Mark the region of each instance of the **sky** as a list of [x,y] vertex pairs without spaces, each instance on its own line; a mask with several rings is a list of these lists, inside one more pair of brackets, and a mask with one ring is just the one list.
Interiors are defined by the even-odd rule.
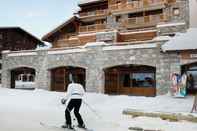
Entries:
[[20,26],[21,27],[27,31],[40,38],[58,26],[64,22],[70,17],[71,17],[74,11],[78,8],[77,5],[77,0],[0,0],[0,27],[16,26]]

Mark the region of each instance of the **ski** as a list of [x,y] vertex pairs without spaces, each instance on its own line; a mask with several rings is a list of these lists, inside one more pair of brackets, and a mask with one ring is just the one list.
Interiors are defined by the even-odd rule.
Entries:
[[76,128],[71,129],[65,128],[60,127],[62,126],[50,125],[46,124],[42,122],[40,122],[40,124],[41,126],[49,128],[62,129],[65,131],[79,131],[77,130],[76,129]]
[[85,128],[74,127],[76,131],[95,131],[93,129]]

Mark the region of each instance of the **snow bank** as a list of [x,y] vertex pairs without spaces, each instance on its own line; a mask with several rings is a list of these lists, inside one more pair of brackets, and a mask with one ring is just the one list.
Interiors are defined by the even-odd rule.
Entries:
[[[84,98],[85,102],[90,106],[83,104],[80,111],[85,122],[88,127],[93,129],[96,131],[127,131],[129,127],[134,126],[151,129],[159,129],[167,131],[172,131],[176,130],[185,131],[196,131],[197,127],[196,123],[182,122],[176,122],[176,123],[165,121],[160,119],[141,117],[137,118],[133,118],[122,115],[122,111],[127,108],[143,110],[152,111],[152,112],[157,111],[186,113],[187,114],[190,110],[193,102],[193,98],[189,96],[183,99],[172,98],[171,96],[144,97],[126,96],[125,95],[115,96],[93,93],[87,93]],[[51,128],[53,129],[41,127],[39,123],[42,122],[52,125],[61,126],[64,122],[64,114],[65,106],[60,104],[60,100],[64,97],[64,93],[55,92],[51,92],[39,89],[32,91],[17,90],[2,88],[0,88],[0,126],[2,131],[11,131],[15,130],[20,131],[60,131],[61,129]],[[76,121],[72,121],[76,124]]]

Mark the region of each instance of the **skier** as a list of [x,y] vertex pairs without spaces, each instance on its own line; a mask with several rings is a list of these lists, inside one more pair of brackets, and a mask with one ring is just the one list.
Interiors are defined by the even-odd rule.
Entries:
[[70,113],[74,108],[74,113],[76,118],[77,118],[78,123],[78,127],[80,128],[84,128],[84,129],[86,128],[82,118],[79,112],[82,102],[82,99],[85,93],[85,91],[82,85],[78,83],[77,82],[76,78],[71,74],[70,73],[69,78],[71,82],[68,86],[66,96],[66,104],[67,106],[65,112],[65,118],[66,120],[65,125],[62,126],[62,128],[66,128],[73,129],[71,117]]

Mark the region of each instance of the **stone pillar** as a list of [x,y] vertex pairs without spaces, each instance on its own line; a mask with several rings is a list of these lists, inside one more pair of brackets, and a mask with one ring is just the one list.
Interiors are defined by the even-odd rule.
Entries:
[[43,51],[38,51],[38,56],[39,56],[38,58],[40,63],[37,64],[40,65],[36,71],[36,78],[35,80],[38,87],[37,88],[48,90],[50,90],[50,88],[48,83],[49,79],[50,81],[48,72],[47,67],[48,61],[47,52],[48,51],[45,51],[41,50]]
[[179,55],[175,53],[169,54],[171,53],[167,54],[163,54],[163,52],[161,55],[160,62],[158,62],[158,66],[157,70],[158,69],[156,74],[157,84],[157,94],[162,95],[160,94],[165,94],[169,92],[170,92],[171,83],[170,76],[172,73],[176,73],[180,74],[181,73],[181,69],[180,64]]
[[156,81],[157,95],[160,95],[167,94],[169,90],[170,86],[170,70],[169,59],[169,55],[167,54],[165,54],[161,52],[160,53],[160,49],[162,44],[162,42],[158,48],[157,57],[156,72]]
[[167,94],[170,87],[170,79],[169,79],[170,77],[168,69],[169,69],[168,66],[168,64],[160,63],[162,64],[158,64],[157,66],[156,75],[156,81],[157,95],[160,95]]
[[2,77],[1,75],[2,79],[2,87],[9,88],[11,87],[11,71],[6,69],[7,70],[3,70],[2,73]]
[[103,51],[102,49],[105,44],[104,42],[100,42],[100,45],[99,43],[96,45],[91,46],[91,45],[87,47],[89,51],[89,56],[91,60],[91,63],[87,63],[88,67],[86,71],[86,90],[89,92],[95,92],[104,93],[104,71],[102,69],[103,64],[103,60],[104,56],[103,55]]
[[7,66],[6,61],[7,63],[6,56],[7,58],[7,53],[11,52],[8,50],[7,51],[3,51],[2,54],[2,71],[1,75],[2,83],[2,87],[6,88],[10,88],[11,86],[11,71],[7,68],[6,64]]
[[87,92],[93,92],[104,93],[104,72],[102,70],[94,68],[89,68],[86,72],[86,88]]

